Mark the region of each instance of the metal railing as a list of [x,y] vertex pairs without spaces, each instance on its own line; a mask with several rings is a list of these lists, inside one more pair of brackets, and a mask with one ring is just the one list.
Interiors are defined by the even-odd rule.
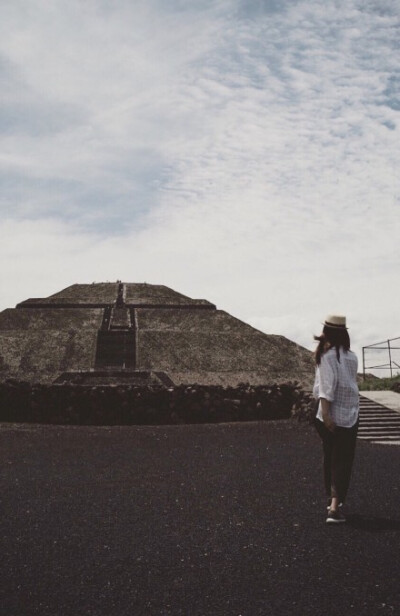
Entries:
[[[365,380],[367,370],[383,370],[390,371],[390,377],[393,377],[393,371],[397,371],[396,374],[400,371],[400,354],[396,352],[400,350],[400,346],[395,346],[393,343],[400,345],[400,337],[390,339],[362,347],[363,367],[363,376]],[[384,363],[375,365],[367,365],[366,360],[366,354],[373,352],[377,358],[377,353],[383,355],[384,359],[389,361]],[[381,353],[383,350],[384,354]]]

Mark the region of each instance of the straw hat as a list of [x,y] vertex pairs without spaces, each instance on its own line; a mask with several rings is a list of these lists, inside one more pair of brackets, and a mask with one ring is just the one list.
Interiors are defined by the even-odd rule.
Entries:
[[346,317],[342,315],[328,315],[325,320],[324,325],[329,327],[336,328],[347,329],[346,324]]

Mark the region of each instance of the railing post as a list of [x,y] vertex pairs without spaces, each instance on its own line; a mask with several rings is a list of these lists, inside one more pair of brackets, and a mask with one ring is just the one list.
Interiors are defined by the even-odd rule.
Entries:
[[388,345],[389,360],[390,366],[390,372],[391,378],[393,377],[392,370],[392,364],[391,353],[390,340],[387,341]]
[[366,378],[365,369],[365,347],[362,347],[362,351],[363,369],[363,380],[365,383]]

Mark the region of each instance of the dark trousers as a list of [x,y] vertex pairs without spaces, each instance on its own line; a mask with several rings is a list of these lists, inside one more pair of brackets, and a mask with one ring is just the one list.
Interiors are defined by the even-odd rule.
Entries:
[[315,425],[318,433],[322,440],[323,450],[323,461],[324,481],[326,493],[328,498],[338,498],[344,504],[349,486],[354,457],[358,427],[358,421],[352,428],[346,428],[337,426],[334,432],[329,431],[321,421],[316,418]]

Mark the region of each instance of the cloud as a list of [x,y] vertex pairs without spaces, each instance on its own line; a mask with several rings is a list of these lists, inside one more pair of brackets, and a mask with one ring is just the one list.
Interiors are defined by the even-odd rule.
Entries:
[[2,183],[0,236],[2,261],[2,308],[32,295],[46,295],[74,282],[124,279],[166,284],[192,296],[203,296],[263,330],[287,335],[307,346],[324,315],[335,310],[347,313],[353,322],[357,348],[378,338],[395,336],[398,332],[399,196],[397,169],[400,151],[398,93],[400,65],[397,49],[399,18],[391,2],[340,1],[331,4],[318,0],[275,2],[227,0],[218,2],[100,1],[81,3],[76,0],[47,3],[23,0],[2,5],[0,48],[4,93],[0,107],[0,179]]

